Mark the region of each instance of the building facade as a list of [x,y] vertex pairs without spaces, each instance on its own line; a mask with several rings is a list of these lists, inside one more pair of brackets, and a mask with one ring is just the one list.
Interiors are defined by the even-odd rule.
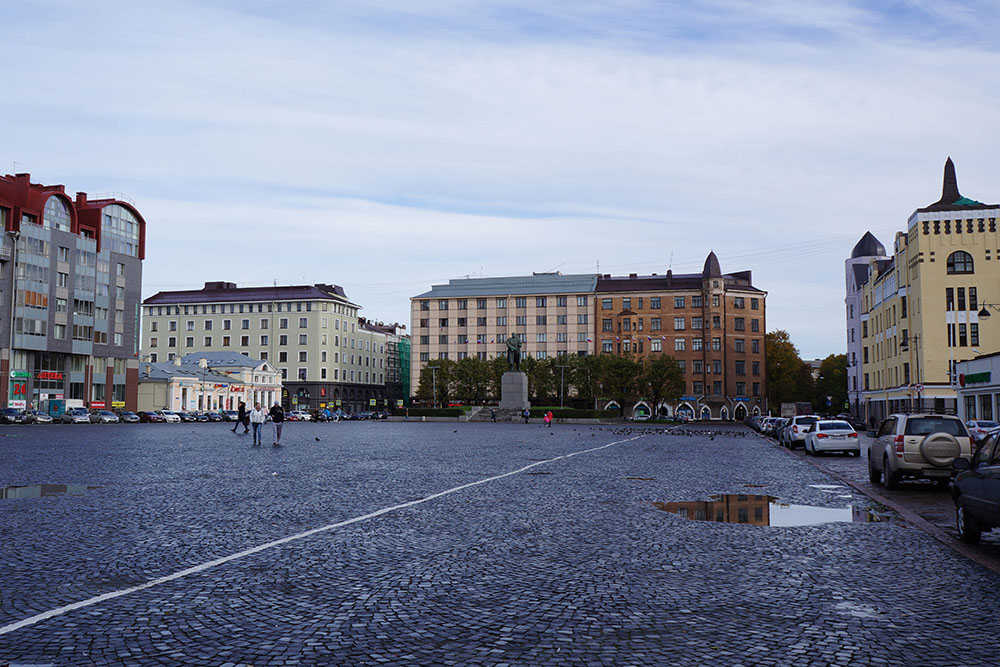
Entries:
[[845,263],[845,288],[846,292],[845,305],[847,356],[848,366],[847,373],[849,410],[856,415],[861,415],[863,384],[861,360],[863,346],[861,333],[864,308],[863,287],[869,280],[871,268],[874,263],[888,260],[885,248],[871,232],[866,232],[852,250],[851,256]]
[[385,394],[384,401],[378,404],[379,409],[399,407],[399,401],[403,401],[403,405],[408,405],[410,376],[409,375],[409,337],[406,333],[406,326],[397,323],[387,324],[380,322],[372,322],[360,317],[359,322],[362,329],[374,332],[381,335],[384,339],[384,356],[380,346],[380,374],[384,364],[384,380]]
[[282,380],[282,405],[287,409],[317,409],[327,407],[340,407],[349,413],[367,410],[371,399],[384,399],[384,335],[360,329],[358,314],[360,306],[351,302],[340,286],[327,284],[240,288],[230,282],[207,282],[201,290],[160,292],[144,301],[143,353],[151,362],[166,361],[195,352],[204,353],[234,351],[256,360],[267,361],[278,370]]
[[139,385],[139,410],[169,410],[207,412],[238,409],[239,402],[245,402],[249,407],[258,402],[267,407],[280,399],[282,386],[278,370],[265,361],[254,360],[235,352],[198,352],[176,358],[169,362],[144,362],[140,364]]
[[873,424],[902,409],[957,413],[957,375],[953,369],[958,362],[1000,350],[1000,326],[980,320],[979,309],[987,307],[986,300],[1000,301],[1000,238],[996,232],[1000,205],[980,203],[960,195],[954,165],[949,157],[945,166],[941,200],[917,210],[908,218],[906,231],[896,234],[890,259],[870,258],[867,278],[861,287],[862,306],[860,375],[862,415]]
[[83,192],[70,199],[62,185],[46,186],[30,182],[30,174],[0,176],[0,224],[4,233],[0,253],[0,375],[0,405],[19,408],[31,407],[57,413],[68,407],[137,408],[139,320],[146,223],[132,202],[121,196],[90,198]]
[[411,395],[417,391],[421,369],[438,358],[460,360],[468,356],[486,359],[506,354],[506,339],[513,333],[522,341],[522,354],[542,359],[563,354],[585,355],[593,353],[592,326],[593,299],[597,276],[592,274],[566,275],[559,273],[537,273],[530,276],[455,279],[444,285],[434,285],[430,291],[411,298],[411,347],[410,380]]
[[739,419],[767,412],[764,337],[766,329],[765,310],[766,292],[753,286],[750,270],[724,275],[713,251],[707,258],[701,274],[631,275],[624,277],[600,276],[596,283],[593,338],[597,341],[599,353],[619,354],[642,360],[663,354],[674,357],[687,377],[684,396],[676,405],[646,406],[656,414],[673,415],[676,411],[698,419]]

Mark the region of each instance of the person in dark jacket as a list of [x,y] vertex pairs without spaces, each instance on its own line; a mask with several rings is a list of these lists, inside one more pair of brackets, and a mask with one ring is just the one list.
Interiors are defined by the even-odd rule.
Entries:
[[240,424],[244,426],[244,434],[249,432],[249,419],[245,402],[240,401],[238,407],[238,414],[237,419],[232,431],[235,435]]
[[275,437],[273,445],[276,446],[280,446],[280,444],[283,422],[285,418],[285,414],[280,405],[276,402],[270,409],[269,414],[274,425]]

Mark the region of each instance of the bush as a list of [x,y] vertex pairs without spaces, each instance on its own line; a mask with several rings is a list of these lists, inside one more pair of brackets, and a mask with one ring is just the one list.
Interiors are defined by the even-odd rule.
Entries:
[[544,417],[545,413],[551,410],[555,419],[615,419],[619,417],[618,410],[596,410],[565,408],[553,408],[539,407],[530,409],[531,417],[536,418],[540,418]]
[[[457,418],[462,416],[466,413],[466,408],[456,407],[452,408],[409,408],[409,417],[452,417]],[[406,414],[406,411],[398,411],[397,416]]]

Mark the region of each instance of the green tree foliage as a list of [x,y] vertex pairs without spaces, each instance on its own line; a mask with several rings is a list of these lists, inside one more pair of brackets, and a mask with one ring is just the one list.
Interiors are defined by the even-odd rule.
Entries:
[[655,415],[661,402],[675,403],[685,391],[685,378],[683,372],[675,359],[670,356],[664,355],[653,357],[645,361],[642,371],[640,381],[644,396],[650,400]]
[[[434,401],[441,406],[446,406],[450,399],[455,398],[455,370],[456,362],[449,359],[437,359],[420,370],[420,384],[416,398],[427,401]],[[432,388],[436,385],[437,394],[436,399],[432,395]],[[431,367],[436,367],[436,382],[433,377]]]
[[[844,411],[844,405],[847,400],[848,385],[847,364],[847,354],[830,355],[823,360],[820,367],[820,376],[816,381],[816,397],[813,406],[820,411],[828,411],[834,413]],[[830,401],[831,407],[827,407],[827,396],[832,397]]]
[[626,406],[631,404],[640,394],[639,380],[642,370],[641,365],[629,357],[606,354],[598,357],[599,361],[597,365],[599,385],[604,396],[617,402],[623,415]]
[[811,399],[811,393],[804,399],[800,393],[803,380],[803,362],[796,347],[792,344],[789,334],[782,329],[765,334],[766,372],[768,403],[772,410],[777,410],[784,403]]

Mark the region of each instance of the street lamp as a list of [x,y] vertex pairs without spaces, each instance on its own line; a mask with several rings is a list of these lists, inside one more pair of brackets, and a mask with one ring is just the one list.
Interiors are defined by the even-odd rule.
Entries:
[[13,370],[14,331],[16,293],[18,242],[20,231],[10,230],[5,233],[11,239],[12,253],[12,270],[10,314],[9,325],[10,329],[9,334],[9,344],[8,353],[9,357],[8,370]]
[[569,367],[568,365],[557,365],[558,368],[560,368],[560,408],[563,408],[564,404],[564,389],[563,391],[564,383],[564,373],[565,369]]
[[439,367],[437,366],[428,366],[432,373],[432,391],[433,407],[436,408],[437,407],[436,384],[436,372]]
[[200,358],[198,363],[201,373],[202,378],[201,389],[201,401],[204,401],[206,405],[205,409],[206,413],[211,411],[211,406],[210,401],[206,400],[205,393],[205,383],[207,367],[207,361],[204,357]]

